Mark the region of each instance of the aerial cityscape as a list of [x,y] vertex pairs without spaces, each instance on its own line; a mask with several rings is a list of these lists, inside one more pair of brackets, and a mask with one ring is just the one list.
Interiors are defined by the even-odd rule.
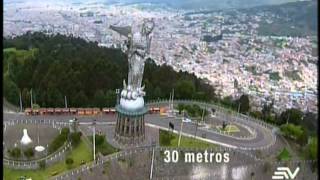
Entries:
[[74,1],[4,0],[3,66],[3,180],[42,180],[137,179],[187,179],[232,180],[309,179],[314,180],[318,178],[318,134],[318,78],[317,1],[273,0],[230,0],[225,2],[205,0],[137,0]]
[[4,36],[15,36],[30,32],[42,31],[51,34],[65,34],[83,38],[89,41],[97,41],[101,46],[112,47],[118,47],[122,39],[119,35],[108,28],[112,24],[136,24],[144,18],[153,18],[158,25],[154,31],[154,42],[151,47],[152,59],[158,64],[167,64],[177,71],[186,71],[206,80],[217,89],[217,93],[224,97],[228,96],[237,97],[244,93],[251,95],[255,101],[256,106],[261,107],[267,101],[271,99],[275,100],[275,108],[280,111],[290,107],[300,108],[304,111],[317,111],[317,50],[316,36],[297,37],[285,36],[268,36],[260,35],[259,23],[263,22],[269,25],[281,18],[287,18],[286,21],[290,21],[290,17],[279,17],[271,11],[263,11],[254,13],[246,11],[232,10],[207,13],[201,13],[188,10],[177,10],[149,4],[136,4],[130,5],[117,4],[105,5],[101,3],[66,3],[60,4],[42,2],[38,3],[8,4],[4,12]]

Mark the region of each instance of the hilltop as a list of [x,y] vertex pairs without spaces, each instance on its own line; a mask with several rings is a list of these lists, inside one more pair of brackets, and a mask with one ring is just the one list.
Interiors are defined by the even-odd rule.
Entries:
[[[125,55],[120,50],[101,47],[95,42],[87,42],[82,39],[58,34],[48,36],[42,33],[39,32],[35,33],[29,33],[10,39],[4,39],[4,60],[3,64],[4,80],[4,96],[10,103],[19,106],[19,92],[21,92],[24,107],[30,106],[30,92],[32,88],[33,101],[43,107],[64,107],[64,96],[67,96],[69,106],[80,107],[99,107],[114,106],[116,97],[115,90],[122,87],[122,81],[127,78],[128,64]],[[146,87],[146,100],[167,98],[174,87],[175,91],[175,98],[188,99],[192,98],[206,100],[210,100],[215,97],[214,89],[203,81],[197,78],[194,74],[190,74],[186,72],[175,72],[171,67],[164,65],[158,66],[150,59],[146,62],[143,81]]]

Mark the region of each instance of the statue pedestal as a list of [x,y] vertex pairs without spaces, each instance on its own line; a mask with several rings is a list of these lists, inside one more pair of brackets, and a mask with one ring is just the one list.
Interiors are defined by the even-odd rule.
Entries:
[[116,106],[117,116],[117,120],[115,129],[115,133],[114,137],[119,144],[126,145],[135,145],[140,144],[144,141],[145,137],[145,125],[144,116],[148,111],[148,109],[144,106],[140,109],[133,111],[129,111],[123,108],[119,105]]

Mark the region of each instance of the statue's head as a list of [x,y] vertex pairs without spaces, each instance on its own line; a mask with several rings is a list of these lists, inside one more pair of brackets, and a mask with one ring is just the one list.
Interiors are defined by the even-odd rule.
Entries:
[[144,34],[148,35],[149,34],[153,31],[155,24],[153,20],[154,19],[144,19],[142,26],[142,34]]

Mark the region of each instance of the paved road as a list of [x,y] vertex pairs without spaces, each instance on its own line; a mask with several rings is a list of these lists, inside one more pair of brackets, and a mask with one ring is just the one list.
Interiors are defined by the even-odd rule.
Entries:
[[[253,122],[245,121],[238,121],[241,122],[253,129],[255,129],[257,134],[255,138],[250,140],[241,139],[237,139],[212,132],[206,131],[198,128],[197,132],[197,136],[203,137],[216,143],[226,147],[243,149],[244,150],[260,148],[265,148],[273,143],[274,140],[272,135],[271,130]],[[23,119],[32,120],[52,120],[58,122],[68,122],[68,120],[74,118],[75,116],[66,115],[44,116],[27,116],[23,114],[11,113],[4,113],[4,121],[17,120],[25,120]],[[162,128],[168,128],[169,121],[173,123],[175,127],[175,130],[180,131],[181,120],[179,119],[165,117],[157,114],[147,114],[145,117],[146,123]],[[100,115],[96,116],[77,116],[80,123],[89,125],[92,120],[96,119],[98,124],[99,123],[115,122],[117,116],[113,115]],[[194,124],[188,123],[183,123],[183,128],[182,133],[189,135],[194,135],[196,128]]]

